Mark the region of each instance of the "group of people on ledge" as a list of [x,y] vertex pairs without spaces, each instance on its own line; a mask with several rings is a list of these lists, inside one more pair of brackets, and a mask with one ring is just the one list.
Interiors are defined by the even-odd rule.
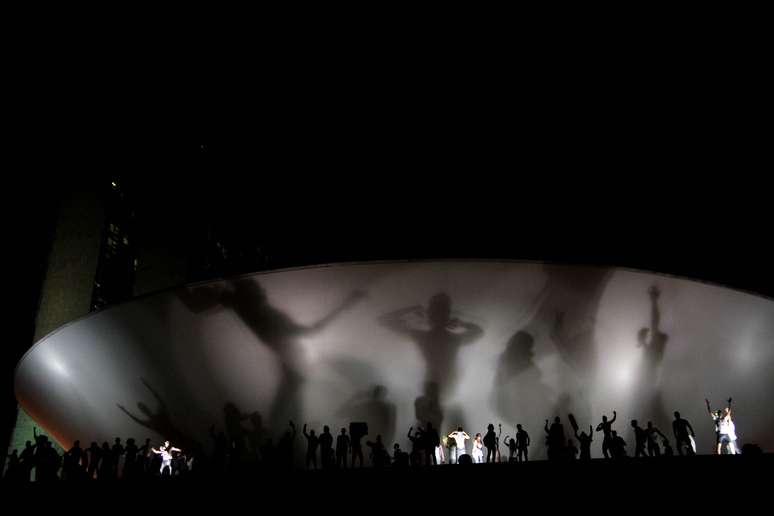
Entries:
[[[214,445],[208,455],[198,442],[187,448],[173,446],[168,440],[156,448],[148,438],[139,448],[131,437],[124,443],[117,437],[112,446],[106,441],[100,446],[95,442],[83,450],[78,440],[60,457],[49,439],[33,430],[35,444],[28,440],[21,454],[14,450],[6,458],[3,479],[13,481],[30,481],[33,470],[37,481],[57,480],[133,478],[243,472],[246,465],[283,469],[293,469],[296,428],[293,421],[275,447],[269,438],[262,447],[251,452],[244,446],[229,443],[226,437],[211,430]],[[475,464],[487,462],[525,462],[529,460],[530,434],[518,423],[512,436],[506,435],[502,442],[507,456],[501,454],[502,424],[497,434],[493,424],[489,424],[485,433],[475,433],[473,437],[460,426],[442,437],[429,421],[423,428],[410,427],[406,436],[411,444],[411,451],[404,451],[396,442],[389,451],[380,434],[365,442],[372,465],[377,468],[391,466],[395,468],[442,464]],[[603,415],[598,425],[581,431],[573,414],[568,415],[573,438],[568,439],[560,418],[556,417],[551,425],[547,419],[544,426],[548,460],[590,460],[595,433],[601,433],[601,450],[604,458],[620,459],[628,456],[626,443],[613,427],[618,415],[614,410],[611,419]],[[305,424],[301,432],[306,441],[305,469],[344,469],[364,466],[363,440],[368,434],[368,423],[360,422],[341,429],[335,439],[327,425],[319,435]],[[669,438],[649,421],[643,428],[636,419],[630,422],[634,437],[633,457],[652,457],[696,454],[695,432],[690,423],[675,411],[672,423],[674,449]],[[740,454],[729,398],[726,408],[713,410],[706,399],[707,410],[715,425],[716,444],[712,452],[718,454]]]

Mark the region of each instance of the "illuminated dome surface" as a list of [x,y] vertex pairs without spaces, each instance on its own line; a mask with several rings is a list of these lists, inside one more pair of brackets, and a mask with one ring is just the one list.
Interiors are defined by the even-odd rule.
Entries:
[[[515,262],[447,262],[347,264],[277,271],[200,284],[143,297],[72,322],[39,341],[19,363],[15,380],[16,395],[24,410],[62,445],[121,438],[210,442],[209,427],[263,438],[285,432],[289,418],[318,430],[326,423],[335,432],[352,421],[368,421],[370,438],[381,433],[387,442],[410,447],[405,435],[409,427],[430,419],[446,431],[461,425],[470,433],[485,432],[488,423],[503,424],[503,438],[520,422],[533,438],[531,456],[545,457],[543,424],[557,415],[574,414],[583,429],[618,411],[615,428],[634,447],[630,420],[651,421],[671,438],[671,413],[677,409],[696,429],[699,453],[712,453],[715,427],[705,411],[705,396],[717,407],[732,395],[739,443],[757,443],[767,450],[774,448],[771,396],[774,392],[774,302],[764,298],[688,280],[634,271]],[[601,439],[595,439],[592,456],[600,456]],[[661,293],[654,297],[649,291],[654,284]]]

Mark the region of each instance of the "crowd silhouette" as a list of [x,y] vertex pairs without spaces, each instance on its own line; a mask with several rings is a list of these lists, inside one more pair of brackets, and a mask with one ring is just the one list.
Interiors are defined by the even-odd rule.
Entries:
[[[209,430],[210,442],[209,451],[200,443],[190,440],[187,448],[168,440],[156,448],[148,437],[140,447],[133,438],[115,438],[113,444],[93,442],[85,449],[78,440],[60,456],[50,439],[33,431],[34,441],[27,441],[23,451],[14,450],[7,456],[3,479],[12,482],[71,480],[127,480],[197,476],[244,475],[256,471],[289,471],[297,469],[295,458],[297,430],[292,420],[277,443],[264,435],[259,413],[243,414],[232,404],[227,404],[224,411],[225,428],[217,431],[214,424]],[[507,459],[499,455],[499,437],[490,423],[485,434],[477,433],[473,438],[460,426],[442,437],[431,421],[422,428],[409,427],[407,437],[412,445],[410,451],[404,451],[398,443],[386,443],[379,433],[370,441],[367,422],[352,422],[348,428],[342,428],[335,440],[328,425],[319,433],[304,423],[301,432],[306,442],[304,449],[304,468],[308,470],[345,470],[369,465],[374,468],[412,468],[432,466],[445,463],[462,465],[495,462],[529,462],[529,450],[533,442],[521,423],[516,425],[514,437],[506,436],[503,443],[508,451]],[[670,439],[649,421],[644,429],[636,419],[631,421],[634,443],[633,458],[647,460],[664,456],[689,456],[697,453],[694,429],[676,410],[672,424],[674,448]],[[574,438],[568,439],[560,416],[544,423],[548,461],[590,461],[594,430],[592,425],[581,432],[573,414],[567,414]],[[628,457],[626,441],[613,427],[617,420],[617,411],[611,419],[603,415],[595,431],[602,434],[601,449],[604,459],[619,460]],[[742,451],[731,446],[711,447],[712,454],[736,454]],[[257,432],[245,431],[241,421],[251,421]],[[761,452],[755,445],[746,445],[745,453]],[[364,461],[363,439],[368,450],[368,461]],[[448,448],[446,454],[438,452],[442,447]],[[730,418],[730,408],[724,416]]]

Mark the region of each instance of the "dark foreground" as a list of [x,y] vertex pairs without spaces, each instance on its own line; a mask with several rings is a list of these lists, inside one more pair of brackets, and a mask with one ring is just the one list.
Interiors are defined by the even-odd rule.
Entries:
[[702,456],[669,458],[577,461],[562,463],[543,461],[469,465],[446,465],[413,469],[361,469],[337,471],[266,472],[229,478],[198,477],[108,482],[58,482],[51,484],[1,484],[3,499],[25,500],[33,505],[43,502],[54,510],[91,507],[98,513],[112,513],[116,509],[154,513],[181,512],[192,514],[202,511],[217,514],[240,508],[256,514],[268,510],[295,513],[298,508],[306,511],[369,514],[394,513],[398,511],[477,511],[485,513],[490,509],[589,510],[620,514],[643,510],[670,513],[674,510],[716,509],[737,516],[745,505],[762,502],[768,514],[774,489],[774,453],[752,456]]

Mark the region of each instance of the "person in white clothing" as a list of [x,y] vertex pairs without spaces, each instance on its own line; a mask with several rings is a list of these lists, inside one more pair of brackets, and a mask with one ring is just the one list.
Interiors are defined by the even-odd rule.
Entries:
[[722,416],[719,421],[719,429],[720,437],[719,441],[720,445],[719,450],[722,450],[723,445],[726,445],[729,454],[735,454],[739,453],[736,445],[737,437],[735,431],[735,425],[731,417],[731,398],[728,399],[729,406],[724,409]]
[[162,460],[160,470],[160,474],[163,475],[166,467],[169,471],[168,474],[171,475],[171,470],[172,452],[176,451],[181,452],[182,450],[175,447],[171,447],[169,441],[165,441],[163,445],[158,448],[160,449],[151,448],[152,452],[158,455],[161,455]]
[[474,463],[484,463],[484,458],[483,445],[481,435],[480,433],[477,433],[473,442],[472,457]]
[[456,445],[451,454],[450,463],[457,463],[460,456],[466,454],[465,440],[470,439],[469,435],[465,432],[462,427],[458,427],[456,431],[451,432],[448,437],[454,439]]
[[728,398],[728,407],[722,410],[712,411],[710,407],[709,401],[705,399],[710,416],[714,419],[715,426],[717,445],[716,451],[718,455],[722,454],[724,446],[729,454],[736,454],[740,452],[737,446],[737,437],[735,431],[735,425],[731,417],[731,404],[732,398]]

